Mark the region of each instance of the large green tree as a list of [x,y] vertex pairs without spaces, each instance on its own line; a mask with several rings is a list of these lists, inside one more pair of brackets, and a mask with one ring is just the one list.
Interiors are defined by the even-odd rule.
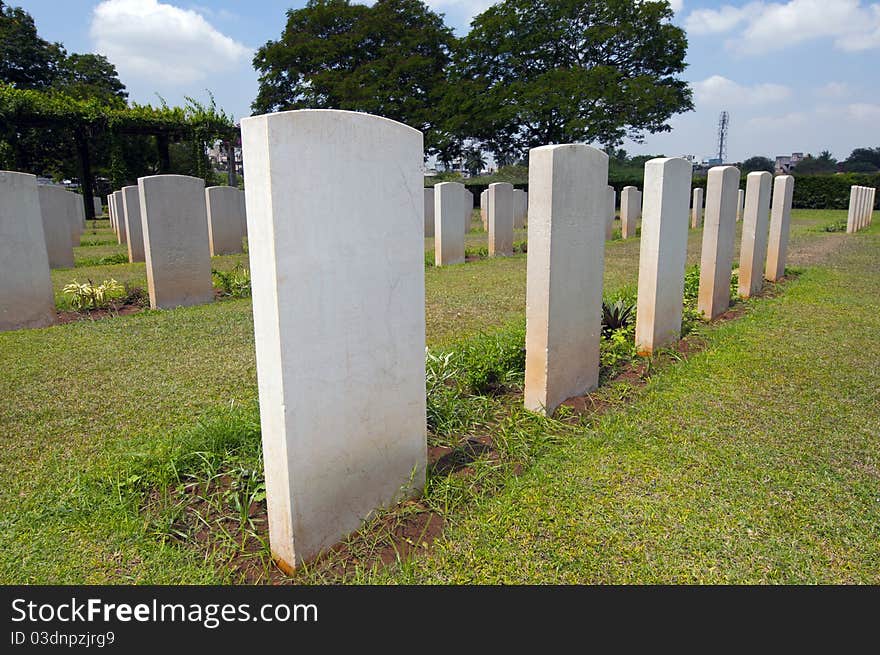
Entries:
[[752,172],[758,172],[763,171],[773,173],[775,172],[775,162],[772,160],[764,156],[753,156],[743,161],[740,167],[741,172],[745,173]]
[[645,133],[669,131],[668,121],[674,114],[692,109],[692,94],[685,81],[676,77],[684,70],[687,42],[684,31],[670,22],[673,14],[666,0],[503,0],[475,18],[470,32],[456,50],[452,86],[470,101],[459,105],[464,114],[455,118],[467,135],[481,139],[489,150],[516,148],[523,155],[529,148],[546,144],[572,142],[597,142],[609,148],[618,145],[625,136],[640,142]]
[[45,89],[56,79],[59,61],[63,58],[63,48],[57,43],[50,43],[38,36],[37,30],[33,19],[28,13],[19,7],[12,7],[0,0],[0,81],[22,89]]
[[848,158],[842,163],[842,169],[848,172],[875,172],[880,170],[880,147],[875,148],[858,148],[854,149]]
[[343,0],[310,0],[305,8],[288,11],[285,29],[277,41],[269,41],[255,53],[254,65],[259,73],[259,92],[251,107],[256,113],[303,108],[333,108],[368,112],[403,122],[426,133],[426,150],[432,151],[441,145],[449,146],[435,129],[440,118],[437,109],[445,91],[447,67],[454,38],[440,16],[418,0],[379,0],[370,7]]

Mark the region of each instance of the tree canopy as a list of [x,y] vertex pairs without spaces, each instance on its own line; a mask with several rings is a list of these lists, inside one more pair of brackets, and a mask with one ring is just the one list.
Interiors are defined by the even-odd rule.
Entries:
[[763,156],[754,156],[744,160],[740,166],[741,172],[746,173],[764,171],[771,173],[771,174],[775,172],[775,162],[768,158]]
[[499,165],[521,160],[529,148],[550,143],[593,142],[615,147],[626,137],[640,141],[647,132],[669,131],[670,116],[693,108],[690,88],[678,76],[684,69],[687,43],[683,29],[671,24],[672,12],[666,0],[502,0],[475,18],[469,35],[457,41],[439,16],[418,0],[379,0],[371,7],[353,4],[348,0],[311,0],[304,9],[288,10],[286,27],[277,41],[270,41],[257,51],[253,64],[260,74],[260,91],[252,106],[255,113],[300,108],[341,108],[376,113],[408,124],[425,132],[426,149],[448,164],[475,147],[490,151]]
[[310,0],[306,8],[287,11],[287,23],[278,41],[269,41],[255,53],[254,66],[260,74],[259,92],[251,107],[256,113],[305,108],[333,108],[368,112],[405,123],[426,133],[426,148],[430,150],[436,145],[433,139],[434,129],[440,117],[436,109],[441,99],[454,36],[440,16],[418,0],[379,0],[371,7],[344,0]]

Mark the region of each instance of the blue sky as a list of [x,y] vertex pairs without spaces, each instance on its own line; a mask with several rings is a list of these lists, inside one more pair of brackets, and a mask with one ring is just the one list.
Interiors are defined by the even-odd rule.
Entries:
[[[643,144],[624,143],[629,153],[710,156],[714,150],[719,111],[726,108],[731,118],[728,160],[738,160],[754,154],[772,156],[799,151],[817,153],[826,148],[842,159],[856,146],[880,146],[877,130],[880,121],[880,77],[877,64],[880,53],[880,0],[672,0],[676,23],[686,28],[689,40],[687,79],[694,87],[696,111],[672,118],[672,133],[647,135]],[[156,104],[158,94],[172,104],[182,103],[185,95],[205,99],[209,88],[220,106],[237,118],[250,114],[249,106],[257,90],[257,76],[251,65],[253,51],[270,39],[277,39],[284,27],[286,9],[304,6],[305,0],[198,0],[10,0],[8,4],[21,6],[33,15],[42,38],[63,43],[70,52],[96,52],[106,55],[116,65],[133,101]],[[446,16],[446,22],[460,35],[466,33],[471,18],[493,3],[486,0],[428,0],[428,4]]]

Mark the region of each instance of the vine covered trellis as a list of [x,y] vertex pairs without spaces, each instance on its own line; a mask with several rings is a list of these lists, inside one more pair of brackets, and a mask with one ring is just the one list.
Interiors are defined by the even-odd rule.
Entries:
[[[99,138],[108,137],[111,144],[111,174],[113,185],[119,185],[124,175],[124,164],[120,163],[121,141],[128,135],[155,136],[160,173],[170,172],[169,143],[185,140],[191,141],[194,153],[204,153],[205,145],[216,140],[224,142],[229,154],[230,162],[234,162],[233,145],[239,141],[239,130],[230,117],[216,107],[213,101],[207,106],[188,97],[185,107],[154,106],[133,104],[126,107],[114,107],[96,99],[81,100],[59,93],[20,89],[0,83],[0,137],[7,148],[22,130],[33,128],[50,128],[65,131],[70,134],[76,147],[86,218],[94,218],[94,208],[91,200],[95,188],[90,145]],[[199,156],[199,174],[205,177],[208,172]],[[230,163],[230,183],[234,183],[234,165]]]

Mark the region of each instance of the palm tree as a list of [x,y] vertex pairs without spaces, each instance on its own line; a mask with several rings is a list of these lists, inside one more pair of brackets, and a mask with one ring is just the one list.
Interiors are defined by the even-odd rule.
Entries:
[[464,166],[468,173],[472,176],[478,175],[486,166],[486,162],[480,149],[475,147],[465,150],[465,157]]

